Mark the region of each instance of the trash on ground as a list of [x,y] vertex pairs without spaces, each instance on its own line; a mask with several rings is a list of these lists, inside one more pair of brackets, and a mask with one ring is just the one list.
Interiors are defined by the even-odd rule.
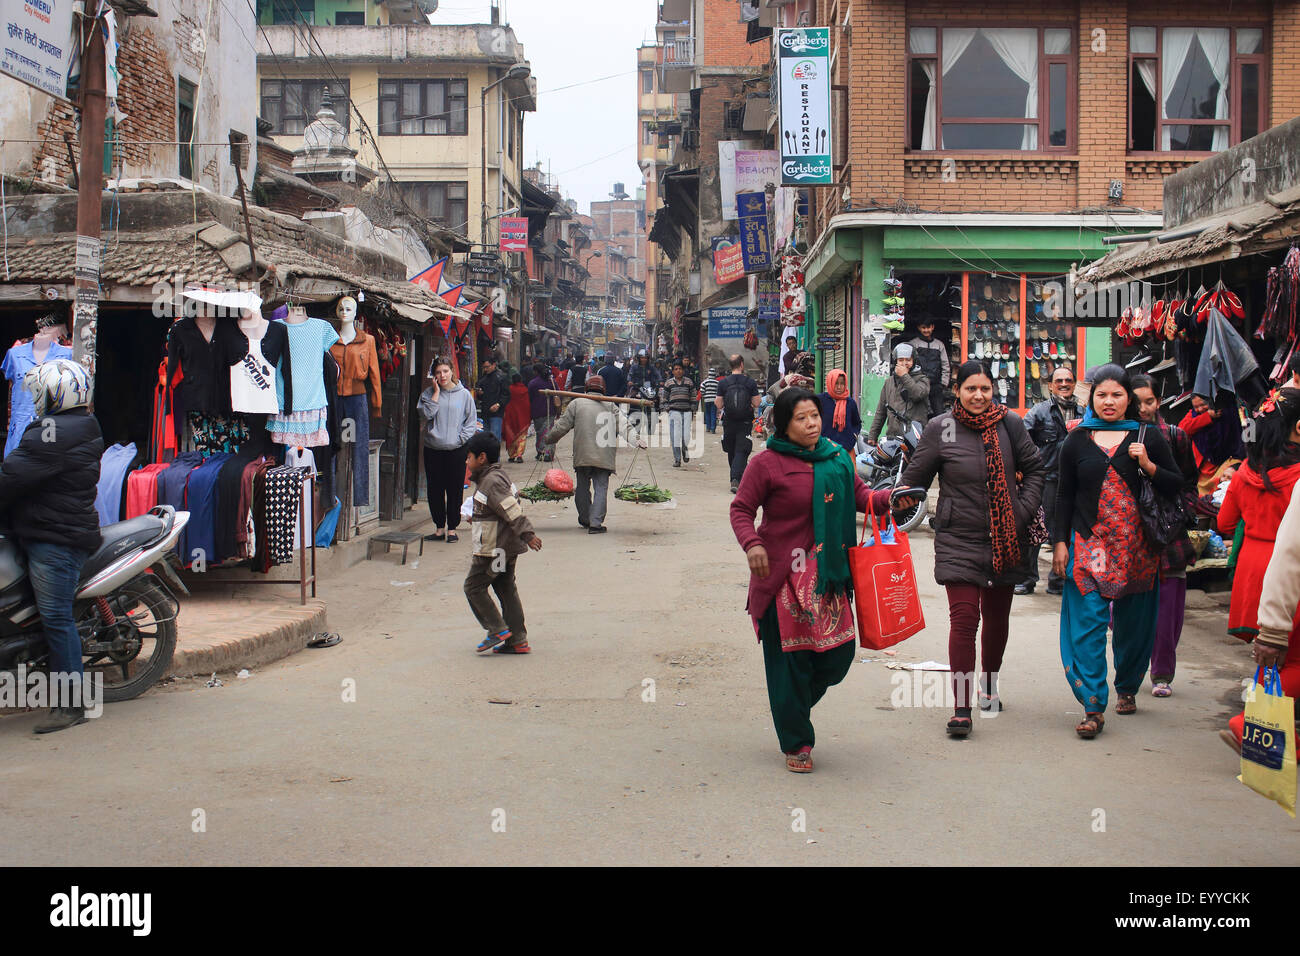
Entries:
[[515,702],[511,699],[495,698],[491,698],[487,701],[491,704],[511,705]]
[[251,676],[249,670],[245,669],[241,669],[235,676],[239,679],[246,679]]
[[410,581],[402,581],[390,580],[390,586],[399,587],[403,587],[412,585],[416,582]]
[[353,780],[353,777],[349,776],[343,776],[339,777],[330,778],[330,783],[334,783],[347,782]]
[[211,688],[224,686],[224,682],[216,677],[215,672],[214,672],[206,683],[206,687]]
[[930,660],[929,661],[908,663],[895,661],[886,663],[887,668],[895,670],[924,671],[949,671],[950,667],[948,664]]

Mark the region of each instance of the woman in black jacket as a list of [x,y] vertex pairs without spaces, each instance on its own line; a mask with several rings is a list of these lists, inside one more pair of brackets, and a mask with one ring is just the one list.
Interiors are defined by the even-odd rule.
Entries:
[[1157,428],[1148,428],[1139,443],[1139,406],[1124,368],[1109,363],[1095,372],[1086,415],[1066,439],[1061,451],[1053,556],[1054,571],[1066,579],[1061,614],[1060,637],[1062,662],[1073,693],[1085,708],[1085,719],[1074,728],[1086,740],[1102,732],[1108,699],[1106,649],[1107,626],[1112,622],[1117,715],[1136,713],[1136,695],[1145,674],[1155,640],[1160,552],[1144,532],[1139,506],[1143,475],[1152,482],[1157,494],[1177,497],[1183,480],[1168,444]]
[[[1007,640],[1014,585],[1024,580],[1029,552],[1028,530],[1040,506],[1045,476],[1038,452],[1019,416],[994,401],[992,376],[986,364],[972,360],[960,366],[955,373],[957,401],[952,410],[931,418],[900,484],[907,487],[928,487],[937,474],[941,485],[934,525],[935,535],[935,580],[946,586],[950,612],[949,654],[956,707],[947,729],[952,736],[967,736],[972,728],[970,701],[974,682],[976,632],[982,622],[980,708],[1000,711],[996,682]],[[910,507],[909,499],[899,499],[901,507]]]

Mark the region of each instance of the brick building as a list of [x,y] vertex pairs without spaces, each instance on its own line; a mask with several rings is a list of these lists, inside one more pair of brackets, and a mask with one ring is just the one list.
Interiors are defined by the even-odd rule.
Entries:
[[875,0],[867,4],[820,0],[805,7],[811,25],[831,25],[834,96],[835,186],[812,190],[805,269],[811,319],[804,331],[804,346],[828,338],[841,344],[818,352],[820,369],[845,368],[869,411],[883,379],[872,348],[863,349],[863,326],[882,311],[886,276],[902,278],[906,339],[922,317],[935,320],[955,362],[973,356],[992,361],[1006,404],[1022,408],[1037,400],[1053,362],[1093,365],[1109,356],[1114,315],[1061,324],[1038,292],[1040,282],[1104,254],[1103,236],[1159,227],[1164,178],[1300,113],[1300,3],[1253,0],[1228,5],[1201,0],[1130,4],[1087,0],[1010,0],[994,5],[925,0]]

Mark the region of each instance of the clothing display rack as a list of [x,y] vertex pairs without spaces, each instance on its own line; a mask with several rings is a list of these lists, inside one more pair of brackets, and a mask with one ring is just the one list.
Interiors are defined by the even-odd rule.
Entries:
[[[309,585],[312,599],[317,597],[316,545],[314,532],[316,521],[314,494],[307,494],[308,508],[303,508],[303,496],[300,492],[296,497],[295,521],[299,529],[298,557],[299,561],[299,573],[296,579],[254,579],[212,577],[205,573],[203,579],[220,583],[263,585],[287,585],[298,584],[300,589],[300,605],[306,605]],[[307,558],[310,551],[310,566]],[[305,480],[316,480],[313,476]]]

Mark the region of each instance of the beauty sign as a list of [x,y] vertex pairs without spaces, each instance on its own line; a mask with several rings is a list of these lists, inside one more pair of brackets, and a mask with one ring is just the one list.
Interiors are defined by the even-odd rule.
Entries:
[[780,121],[781,185],[828,185],[832,183],[830,131],[830,56],[829,27],[777,30]]
[[55,97],[67,99],[67,78],[74,50],[72,35],[73,0],[0,0],[0,11],[3,21],[3,48],[0,54],[0,72]]

